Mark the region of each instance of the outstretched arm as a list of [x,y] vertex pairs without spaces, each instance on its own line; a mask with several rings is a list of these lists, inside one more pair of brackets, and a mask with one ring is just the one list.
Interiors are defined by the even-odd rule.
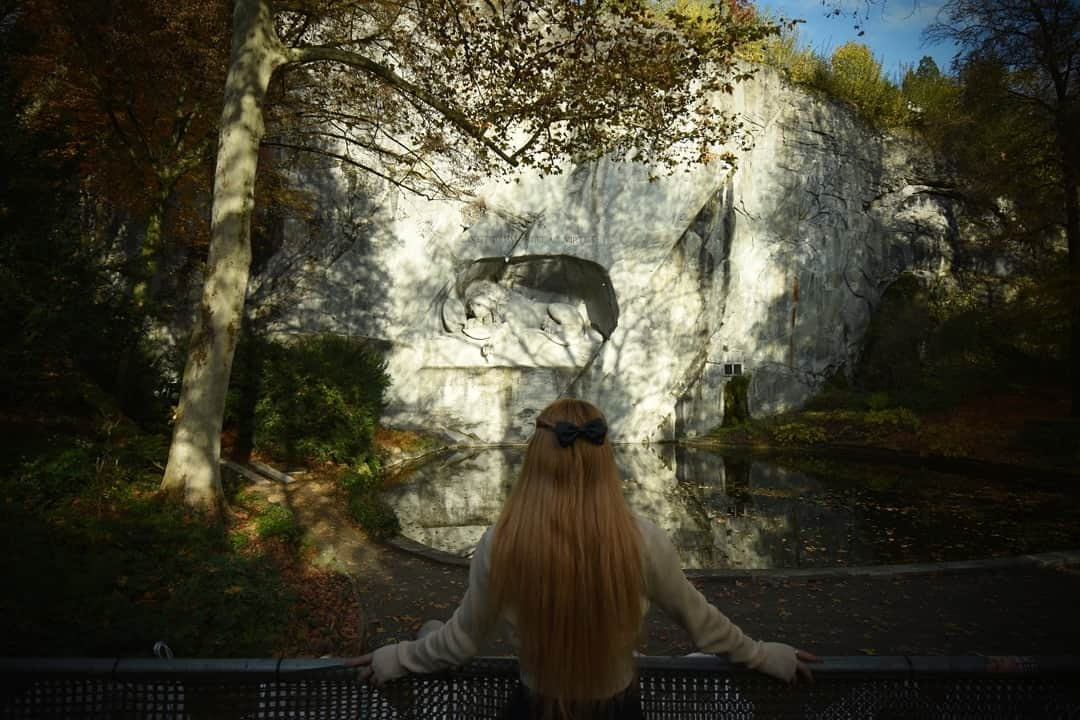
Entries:
[[649,599],[675,619],[690,635],[695,645],[704,652],[723,654],[732,660],[787,682],[794,681],[799,674],[809,678],[810,671],[803,661],[811,662],[817,660],[811,653],[797,652],[792,646],[781,643],[763,642],[752,639],[701,594],[685,576],[675,548],[667,534],[650,522],[641,519],[640,524],[646,556],[646,587]]
[[373,678],[375,682],[381,683],[403,676],[409,672],[418,673],[433,672],[462,664],[475,655],[495,624],[497,614],[492,606],[488,584],[490,553],[490,541],[493,530],[489,529],[483,536],[475,551],[470,567],[469,585],[461,602],[448,622],[437,630],[415,641],[407,641],[383,646],[370,655],[357,659],[354,664],[363,666],[360,672],[361,679]]

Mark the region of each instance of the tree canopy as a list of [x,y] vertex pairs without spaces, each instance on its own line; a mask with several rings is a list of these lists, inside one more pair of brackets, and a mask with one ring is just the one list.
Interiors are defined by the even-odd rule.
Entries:
[[588,160],[607,154],[625,155],[634,149],[638,161],[670,167],[708,157],[716,140],[730,134],[732,118],[705,99],[711,91],[729,89],[735,78],[734,47],[771,32],[771,26],[744,22],[725,5],[690,14],[675,6],[658,17],[652,4],[644,1],[469,3],[445,0],[416,4],[406,2],[282,4],[274,26],[286,53],[270,113],[280,123],[268,141],[310,148],[312,138],[321,137],[344,160],[413,190],[433,182],[444,191],[452,189],[432,160],[439,157],[470,173],[503,172],[514,166],[532,166],[543,172],[557,172],[563,159]]
[[1032,193],[1010,192],[1020,210],[1037,210],[1019,216],[1037,231],[1043,230],[1038,218],[1064,230],[1069,259],[1069,289],[1071,312],[1072,414],[1080,417],[1080,195],[1080,29],[1080,6],[1073,0],[946,0],[938,22],[926,31],[929,39],[950,39],[960,47],[956,60],[965,78],[964,88],[970,103],[981,103],[995,120],[985,125],[991,135],[985,147],[996,148],[983,167],[993,176],[1028,185]]
[[122,0],[99,2],[59,2],[43,0],[27,4],[16,13],[20,31],[35,37],[19,60],[21,94],[26,103],[23,121],[32,130],[65,127],[63,142],[53,149],[53,155],[74,159],[85,190],[114,213],[123,214],[142,238],[140,260],[132,270],[140,303],[160,261],[164,235],[188,237],[197,246],[206,236],[201,213],[212,168],[212,150],[217,130],[216,106],[227,67],[228,17],[226,5],[215,1],[184,2],[167,6]]

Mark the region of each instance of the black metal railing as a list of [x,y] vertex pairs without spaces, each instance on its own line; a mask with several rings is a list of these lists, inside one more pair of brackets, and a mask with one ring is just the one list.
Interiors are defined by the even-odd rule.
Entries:
[[[509,658],[479,658],[465,667],[435,675],[414,675],[378,688],[355,681],[355,670],[343,667],[341,659],[158,660],[152,659],[0,658],[0,718],[109,718],[166,720],[172,718],[324,718],[405,719],[498,718],[518,686],[517,660]],[[638,659],[640,691],[646,718],[818,718],[822,720],[857,719],[1080,719],[1080,657],[831,657],[815,668],[815,682],[789,686],[712,656],[644,657]]]

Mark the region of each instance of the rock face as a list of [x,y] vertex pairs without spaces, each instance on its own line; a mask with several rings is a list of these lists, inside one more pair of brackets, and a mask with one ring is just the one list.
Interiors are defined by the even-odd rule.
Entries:
[[774,413],[798,406],[818,389],[828,375],[850,365],[882,290],[902,272],[947,273],[955,231],[954,210],[932,161],[916,143],[875,133],[836,105],[790,87],[764,69],[723,101],[741,114],[752,149],[741,154],[735,172],[716,164],[654,180],[648,167],[605,161],[571,168],[561,176],[481,184],[471,202],[431,201],[390,191],[323,190],[322,233],[337,247],[348,237],[348,249],[316,274],[302,279],[304,294],[275,330],[286,333],[327,331],[388,340],[391,386],[386,421],[480,443],[520,441],[528,436],[539,409],[562,395],[588,399],[606,411],[617,441],[650,441],[692,435],[720,424],[724,382],[737,369],[750,374],[749,403],[752,415]]

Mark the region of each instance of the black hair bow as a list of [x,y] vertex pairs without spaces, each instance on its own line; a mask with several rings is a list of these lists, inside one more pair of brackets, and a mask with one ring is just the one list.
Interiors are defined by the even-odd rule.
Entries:
[[603,418],[596,418],[580,426],[562,421],[558,422],[553,426],[546,422],[537,419],[537,426],[553,431],[561,447],[568,447],[579,437],[583,437],[591,443],[597,445],[602,445],[606,437],[607,427]]

